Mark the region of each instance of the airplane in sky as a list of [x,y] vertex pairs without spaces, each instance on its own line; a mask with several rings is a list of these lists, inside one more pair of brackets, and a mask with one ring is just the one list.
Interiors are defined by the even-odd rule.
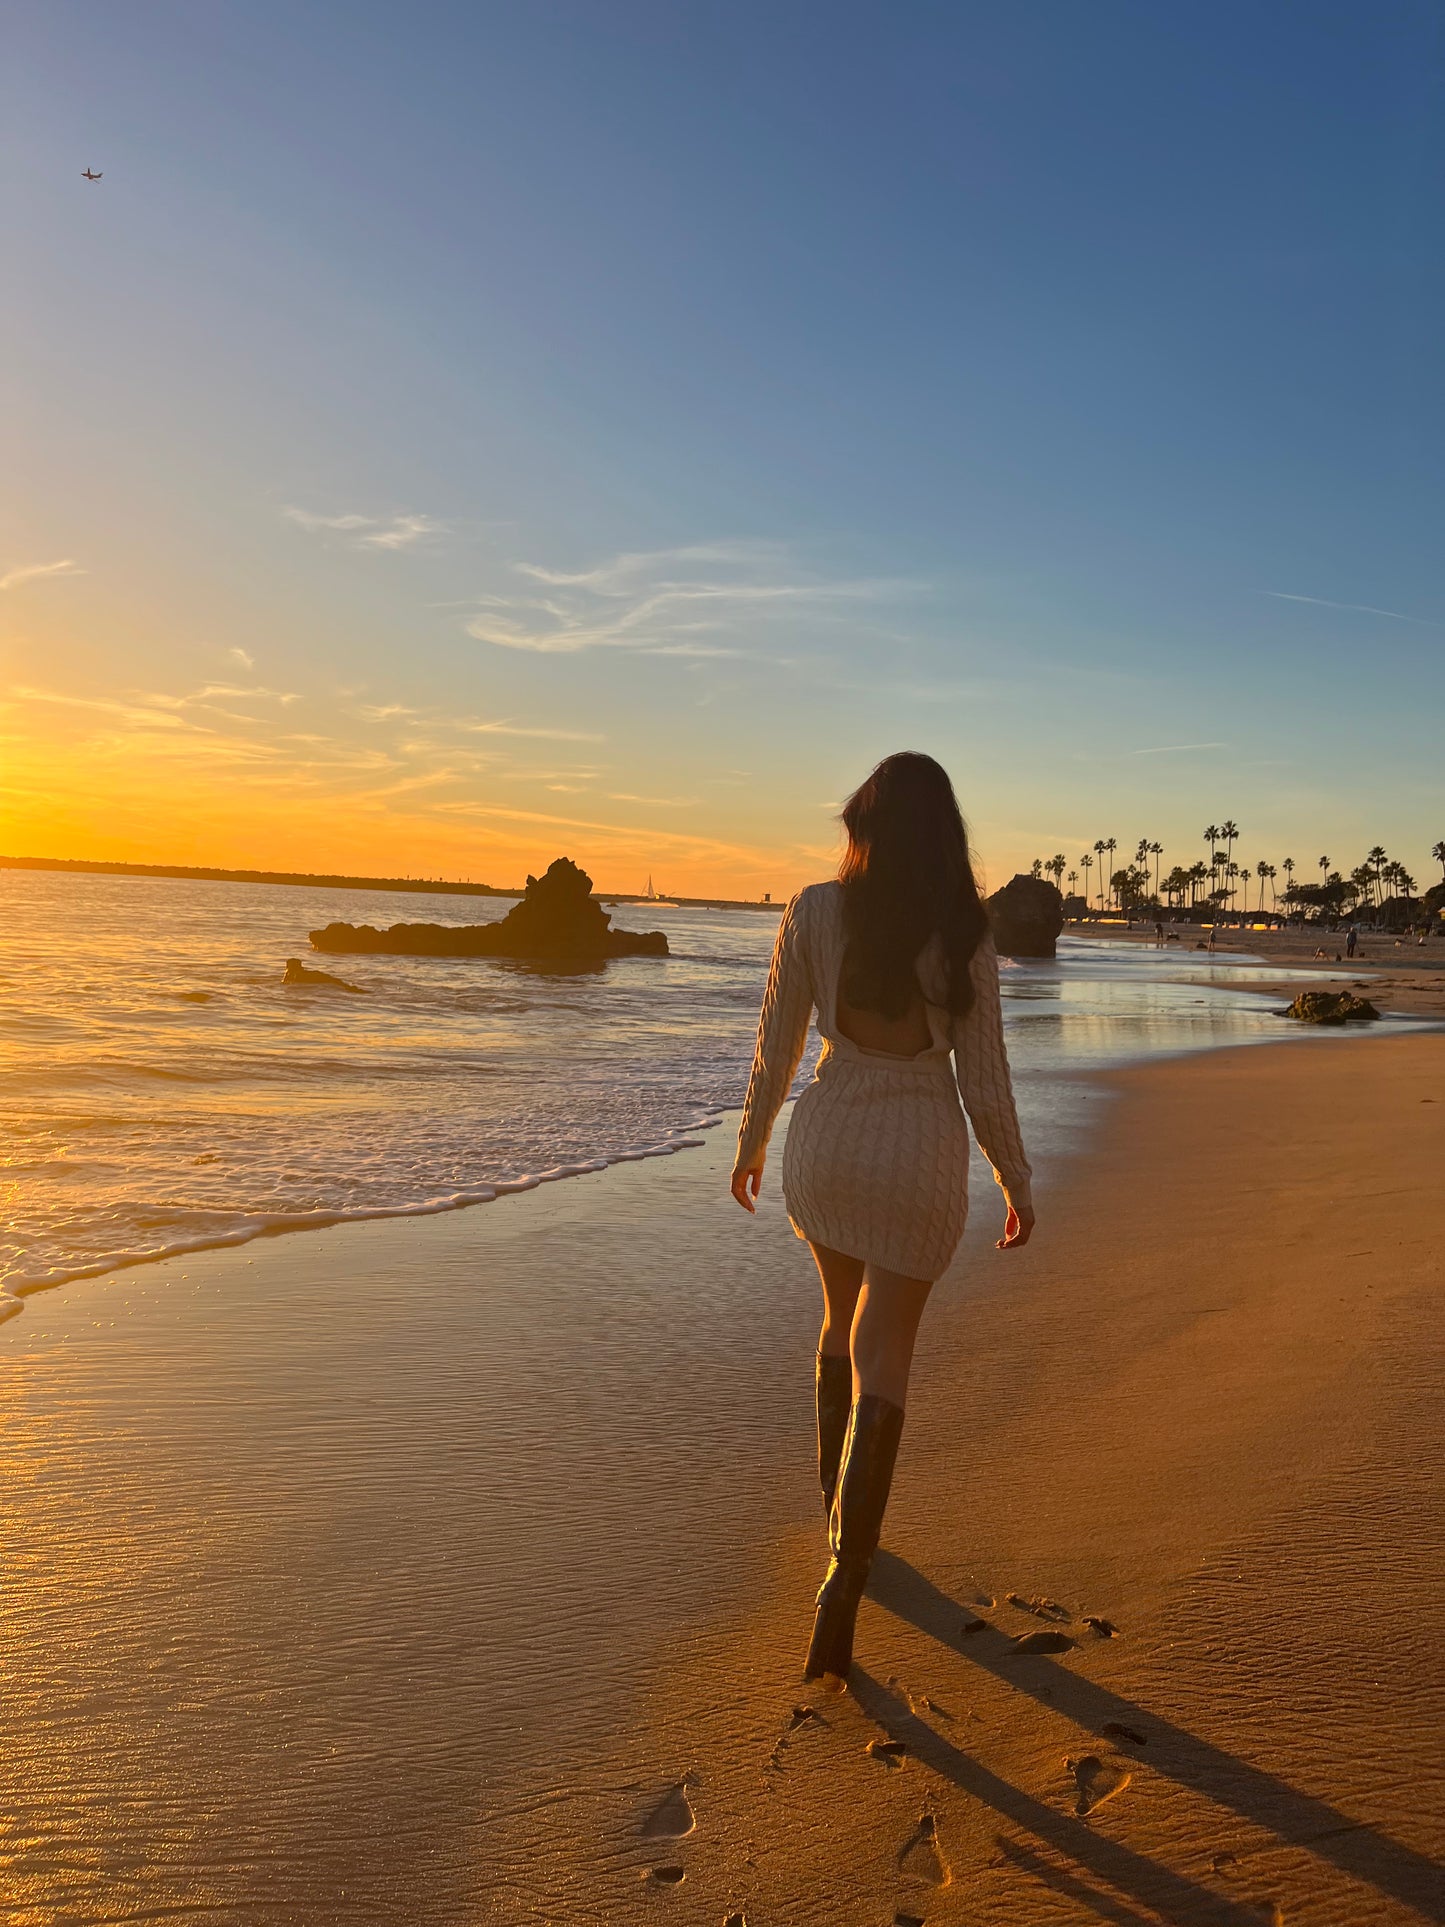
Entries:
[[99,181],[103,176],[103,172],[94,172],[88,168],[83,173],[83,178],[92,181]]

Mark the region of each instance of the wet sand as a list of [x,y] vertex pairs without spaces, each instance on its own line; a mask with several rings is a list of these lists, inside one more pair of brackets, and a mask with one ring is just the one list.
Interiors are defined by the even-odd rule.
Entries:
[[[1317,973],[1319,990],[1362,990],[1383,1010],[1407,1016],[1445,1017],[1445,939],[1438,934],[1421,946],[1415,939],[1363,932],[1355,959],[1345,958],[1345,930],[1333,933],[1303,928],[1272,930],[1230,928],[1221,933],[1217,962],[1224,966],[1246,954],[1290,970]],[[1155,942],[1152,923],[1126,927],[1122,925],[1069,925],[1068,936],[1130,942],[1153,949]],[[1207,940],[1207,930],[1183,923],[1166,926],[1179,940],[1166,946],[1168,955],[1196,961]],[[1278,987],[1287,1003],[1298,993],[1298,978],[1282,981]]]
[[797,1680],[822,1543],[808,1456],[813,1287],[775,1196],[752,1225],[722,1195],[731,1144],[587,1178],[451,1217],[350,1226],[131,1271],[35,1297],[2,1332],[7,1603],[0,1719],[0,1875],[14,1922],[620,1922],[1213,1922],[1445,1920],[1445,1692],[1436,1648],[1445,1502],[1438,1465],[1445,1036],[1417,1035],[1238,1050],[1156,1065],[1085,1086],[1102,1116],[1091,1151],[1044,1192],[1042,1231],[1025,1254],[996,1254],[993,1189],[979,1184],[968,1246],[931,1307],[889,1531],[860,1627],[857,1693],[841,1700]]

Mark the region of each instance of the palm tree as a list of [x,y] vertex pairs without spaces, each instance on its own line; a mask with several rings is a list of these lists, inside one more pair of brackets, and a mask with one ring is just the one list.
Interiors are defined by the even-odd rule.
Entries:
[[1440,863],[1442,867],[1442,878],[1445,878],[1445,839],[1435,843],[1430,852],[1432,859]]
[[1267,874],[1270,885],[1272,913],[1277,914],[1278,904],[1278,894],[1274,883],[1278,873],[1276,866],[1270,865],[1267,868]]
[[1089,892],[1089,874],[1094,864],[1094,857],[1087,851],[1080,857],[1080,865],[1084,873],[1084,881],[1085,885],[1084,896],[1086,907],[1088,902]]
[[[1113,854],[1117,847],[1117,840],[1111,836],[1105,843],[1103,847],[1108,853],[1111,866],[1112,864]],[[1115,894],[1116,904],[1118,900],[1118,893],[1116,888]]]
[[1077,870],[1070,869],[1067,874],[1067,878],[1070,888],[1069,894],[1072,895],[1076,894],[1076,887],[1078,876]]
[[1154,893],[1157,900],[1160,890],[1160,872],[1158,859],[1162,856],[1163,846],[1157,842],[1152,842],[1147,846],[1149,854],[1155,858],[1154,871]]
[[1287,856],[1283,861],[1281,866],[1286,876],[1286,899],[1288,903],[1293,887],[1293,875],[1296,865],[1292,857]]
[[1215,852],[1215,846],[1219,839],[1221,834],[1219,827],[1212,824],[1203,832],[1203,836],[1210,846],[1210,868],[1213,869]]
[[1101,875],[1099,901],[1101,910],[1104,903],[1104,889],[1107,866],[1104,860],[1108,846],[1102,838],[1095,842],[1093,849],[1099,863]]
[[1328,881],[1328,873],[1330,866],[1330,857],[1323,855],[1318,860],[1318,866],[1323,874],[1325,872],[1325,881]]
[[1067,858],[1061,853],[1056,853],[1045,865],[1045,869],[1053,876],[1056,888],[1060,886],[1066,865]]
[[1219,834],[1227,843],[1227,859],[1233,861],[1233,844],[1239,834],[1237,827],[1232,820],[1228,820],[1220,828]]
[[1034,858],[1031,864],[1031,875],[1035,878],[1041,878],[1043,867],[1043,860],[1038,858]]
[[1366,863],[1374,868],[1374,881],[1377,893],[1377,901],[1383,901],[1384,868],[1388,855],[1382,846],[1376,845],[1367,852]]
[[1260,882],[1259,897],[1259,914],[1263,916],[1263,909],[1264,885],[1272,873],[1270,866],[1262,859],[1256,865],[1256,874]]

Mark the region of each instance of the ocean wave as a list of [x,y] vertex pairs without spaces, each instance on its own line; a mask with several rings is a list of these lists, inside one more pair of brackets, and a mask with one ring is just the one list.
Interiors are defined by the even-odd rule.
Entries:
[[239,1246],[260,1238],[332,1227],[342,1223],[429,1216],[494,1202],[500,1197],[524,1193],[567,1179],[601,1172],[612,1166],[673,1155],[684,1150],[702,1148],[706,1140],[696,1134],[720,1126],[724,1113],[714,1111],[672,1131],[657,1140],[596,1157],[570,1159],[541,1170],[489,1182],[441,1196],[382,1205],[323,1208],[314,1210],[241,1213],[224,1225],[209,1225],[145,1248],[123,1247],[78,1263],[61,1262],[32,1273],[12,1270],[0,1283],[0,1322],[20,1314],[24,1299],[40,1291],[125,1269],[207,1251]]

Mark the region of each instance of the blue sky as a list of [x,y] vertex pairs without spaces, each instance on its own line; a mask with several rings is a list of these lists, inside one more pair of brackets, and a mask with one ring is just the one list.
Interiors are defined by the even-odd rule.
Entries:
[[1147,835],[1191,861],[1204,823],[1234,816],[1246,858],[1354,861],[1378,840],[1421,877],[1442,834],[1441,282],[1444,14],[1425,4],[887,6],[150,4],[132,9],[21,0],[3,84],[6,415],[18,437],[0,527],[0,842],[10,848],[515,876],[565,848],[608,883],[785,890],[827,868],[837,800],[880,753],[926,747],[951,767],[993,882],[1036,855]]

